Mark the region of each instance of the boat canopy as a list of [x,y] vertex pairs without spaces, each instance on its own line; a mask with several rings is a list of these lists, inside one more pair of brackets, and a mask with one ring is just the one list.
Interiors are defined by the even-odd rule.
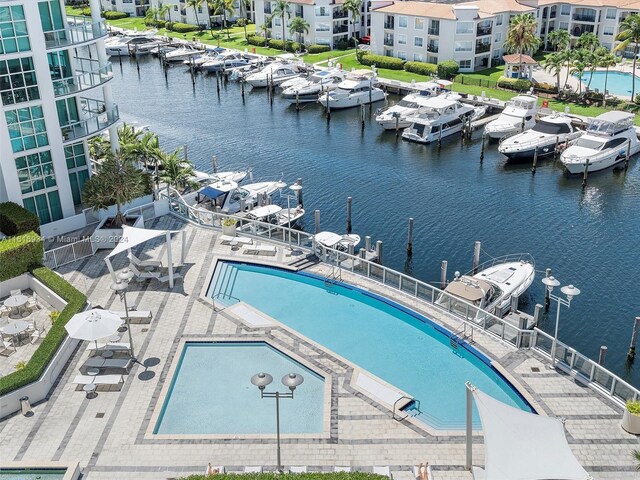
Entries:
[[555,135],[562,134],[571,133],[571,128],[567,122],[552,122],[541,120],[532,128],[532,131],[551,135]]
[[282,207],[275,205],[267,205],[260,207],[256,208],[250,211],[247,215],[253,217],[257,219],[263,218],[277,213],[281,211]]
[[464,276],[459,279],[452,282],[445,288],[445,292],[458,297],[472,303],[479,303],[491,289],[491,285],[486,281]]
[[212,199],[215,199],[225,194],[234,189],[238,188],[237,182],[221,180],[204,187],[199,190],[198,193]]
[[343,240],[343,236],[340,235],[333,232],[326,231],[320,232],[315,235],[316,241],[324,245],[329,248],[332,248],[338,244]]

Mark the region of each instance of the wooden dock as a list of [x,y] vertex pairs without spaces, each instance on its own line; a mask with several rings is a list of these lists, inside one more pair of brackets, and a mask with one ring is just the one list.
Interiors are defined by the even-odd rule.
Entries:
[[500,113],[492,115],[483,117],[473,122],[472,122],[471,126],[474,130],[485,126],[485,125],[498,118],[500,114],[498,114]]

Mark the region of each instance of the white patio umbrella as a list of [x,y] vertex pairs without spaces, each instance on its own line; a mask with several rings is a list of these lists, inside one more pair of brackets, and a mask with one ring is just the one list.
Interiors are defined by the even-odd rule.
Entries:
[[122,325],[122,321],[120,317],[108,311],[100,309],[94,309],[75,314],[65,326],[65,328],[70,336],[77,339],[95,341],[97,347],[97,339],[108,337],[116,332],[118,328]]

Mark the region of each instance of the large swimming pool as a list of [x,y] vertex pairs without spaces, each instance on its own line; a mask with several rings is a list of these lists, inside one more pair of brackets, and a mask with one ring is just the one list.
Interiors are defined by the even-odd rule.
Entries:
[[[489,364],[489,360],[470,346],[453,351],[447,333],[427,319],[382,298],[344,284],[326,287],[323,279],[312,275],[250,264],[218,262],[206,295],[227,306],[241,300],[409,394],[419,401],[420,410],[412,412],[416,417],[438,429],[459,429],[465,426],[465,382],[469,381],[490,395],[508,404],[530,412],[530,407],[510,384]],[[475,415],[474,425],[479,426],[479,418]]]
[[[594,72],[585,72],[582,77],[582,81],[585,85],[589,85],[589,79],[592,78],[589,88],[592,90],[598,89],[601,93],[605,91],[605,76],[606,78],[606,90],[613,95],[620,95],[630,97],[632,90],[632,74],[614,71],[609,71],[608,75],[603,71],[596,71]],[[640,78],[634,75],[635,87],[635,93],[640,93]]]

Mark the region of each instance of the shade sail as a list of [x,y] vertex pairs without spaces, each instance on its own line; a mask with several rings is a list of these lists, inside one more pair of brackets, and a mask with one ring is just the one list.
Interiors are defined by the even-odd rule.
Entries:
[[576,459],[567,442],[562,421],[557,418],[546,417],[523,411],[505,404],[474,388],[473,393],[484,431],[485,457],[485,480],[586,480],[591,478]]
[[160,236],[166,235],[167,231],[163,230],[147,229],[134,227],[123,225],[123,233],[119,242],[113,250],[108,254],[106,258],[110,258],[120,253],[130,249],[147,241]]

